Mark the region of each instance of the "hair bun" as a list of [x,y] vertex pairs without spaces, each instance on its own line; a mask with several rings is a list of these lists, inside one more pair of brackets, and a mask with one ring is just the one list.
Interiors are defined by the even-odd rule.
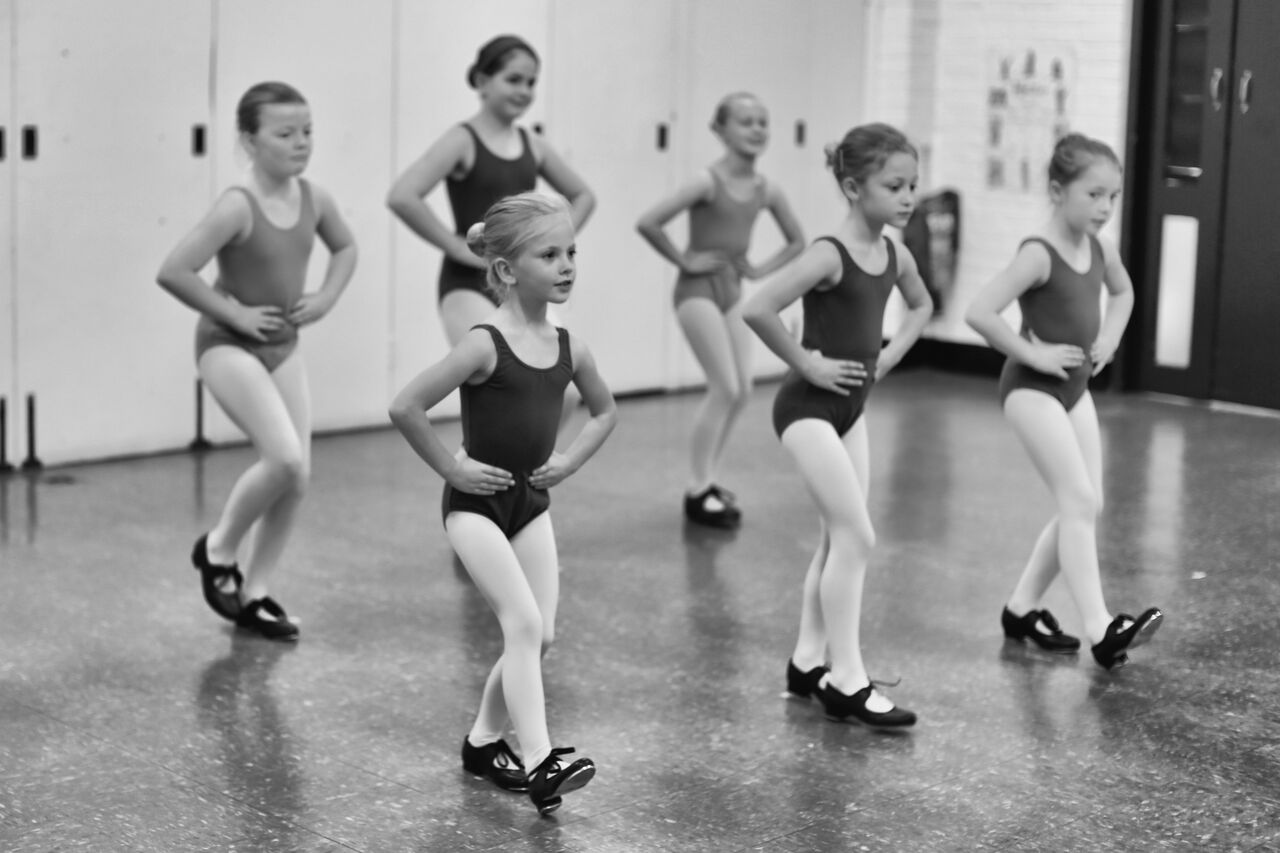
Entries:
[[834,169],[837,163],[838,147],[838,143],[827,143],[823,149],[825,157],[825,161],[827,168]]
[[484,257],[484,247],[485,225],[483,221],[472,224],[466,232],[466,242],[472,253],[480,257]]

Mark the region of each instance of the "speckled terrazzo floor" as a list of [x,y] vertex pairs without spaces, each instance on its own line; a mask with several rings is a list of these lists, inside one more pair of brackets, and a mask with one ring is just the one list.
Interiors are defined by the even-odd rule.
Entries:
[[[903,372],[878,387],[869,412],[874,463],[872,506],[880,541],[868,585],[864,645],[874,675],[903,680],[890,694],[922,717],[911,735],[886,736],[826,721],[815,706],[780,699],[804,566],[817,532],[809,500],[767,425],[772,386],[760,388],[729,451],[724,482],[738,493],[748,520],[736,535],[684,527],[678,512],[691,395],[623,401],[621,426],[599,457],[553,496],[564,575],[558,643],[545,664],[553,740],[578,746],[600,764],[599,776],[550,819],[539,819],[529,803],[462,774],[456,759],[485,671],[500,647],[494,618],[452,559],[438,521],[439,482],[390,430],[318,439],[312,490],[275,594],[303,620],[303,640],[293,648],[234,633],[205,609],[185,556],[250,456],[241,448],[0,477],[0,851],[601,851],[1019,851],[1280,850],[1280,543],[1280,420],[1132,396],[1098,395],[1106,443],[1108,505],[1099,531],[1107,595],[1114,610],[1162,605],[1168,622],[1128,669],[1106,675],[1087,658],[1048,658],[1002,641],[997,615],[1051,505],[1001,419],[990,379],[919,370]],[[1079,623],[1062,589],[1048,601],[1070,631]]]

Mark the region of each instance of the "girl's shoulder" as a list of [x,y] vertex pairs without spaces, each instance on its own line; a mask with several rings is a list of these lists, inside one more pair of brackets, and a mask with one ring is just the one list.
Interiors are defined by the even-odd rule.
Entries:
[[1098,235],[1091,235],[1091,239],[1097,246],[1103,258],[1104,262],[1108,264],[1120,260],[1119,249],[1115,242],[1106,236],[1100,234]]
[[329,215],[337,214],[337,202],[329,191],[314,183],[307,181],[302,184],[305,192],[309,194],[314,212],[319,219]]
[[697,171],[686,181],[685,188],[692,193],[697,193],[697,200],[703,202],[709,201],[713,198],[718,186],[723,184],[723,176],[717,172],[714,165],[709,165],[703,169]]
[[1010,267],[1022,278],[1027,279],[1026,284],[1033,287],[1047,282],[1052,269],[1053,257],[1060,254],[1050,237],[1046,234],[1034,232],[1024,237],[1019,243]]
[[250,189],[241,183],[226,186],[216,199],[207,217],[210,221],[235,234],[233,243],[241,243],[248,238],[252,230],[255,206],[260,206],[258,201]]

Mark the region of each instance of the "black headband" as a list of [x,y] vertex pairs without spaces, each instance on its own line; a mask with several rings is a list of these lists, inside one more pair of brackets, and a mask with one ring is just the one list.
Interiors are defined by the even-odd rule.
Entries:
[[521,38],[513,35],[502,35],[492,39],[481,47],[473,64],[468,68],[466,77],[469,87],[476,88],[476,76],[481,73],[488,74],[494,63],[513,50],[520,50],[526,52],[537,61],[537,55],[530,45]]

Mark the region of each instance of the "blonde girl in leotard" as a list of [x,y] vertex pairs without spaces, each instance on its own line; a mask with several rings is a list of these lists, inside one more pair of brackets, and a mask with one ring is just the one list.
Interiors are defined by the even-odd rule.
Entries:
[[[495,611],[503,636],[503,653],[486,680],[478,713],[460,751],[464,769],[510,791],[526,791],[542,815],[558,809],[563,795],[584,785],[596,772],[590,758],[568,759],[573,747],[552,748],[548,731],[540,657],[553,641],[559,592],[559,567],[547,491],[579,469],[600,447],[616,424],[616,405],[584,342],[553,323],[547,310],[568,300],[576,279],[575,234],[569,209],[560,198],[527,192],[498,202],[470,232],[468,242],[487,263],[487,277],[502,303],[482,326],[472,329],[446,357],[411,380],[392,402],[390,417],[416,453],[446,481],[443,510],[446,535],[476,585]],[[426,414],[429,409],[460,387],[463,410],[464,450],[455,455],[445,449]],[[579,389],[591,416],[563,453],[554,450],[563,392],[571,384]],[[519,757],[501,736],[512,725],[524,756]]]

